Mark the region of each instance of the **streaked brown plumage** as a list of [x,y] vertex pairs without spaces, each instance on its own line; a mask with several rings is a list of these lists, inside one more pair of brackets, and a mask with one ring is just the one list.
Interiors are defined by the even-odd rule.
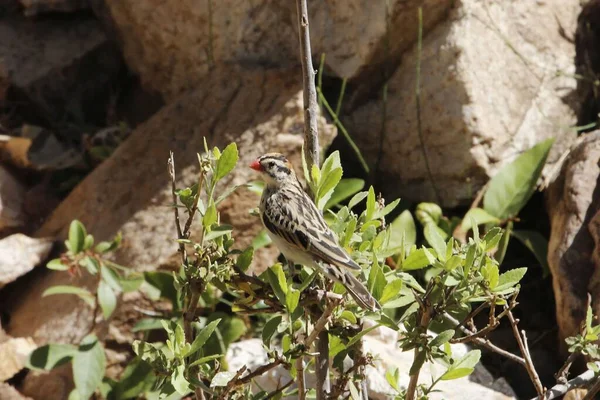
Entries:
[[360,267],[339,244],[334,234],[326,223],[321,213],[302,188],[288,160],[280,153],[268,153],[258,158],[249,166],[260,172],[266,183],[259,207],[262,221],[270,237],[286,258],[289,261],[320,270],[329,278],[342,284],[361,307],[370,310],[381,309],[380,305],[361,282],[349,270],[361,271]]

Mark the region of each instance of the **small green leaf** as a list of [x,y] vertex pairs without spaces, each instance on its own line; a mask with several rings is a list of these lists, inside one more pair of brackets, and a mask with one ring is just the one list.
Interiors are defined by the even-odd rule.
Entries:
[[215,182],[220,180],[232,171],[237,163],[238,159],[238,151],[236,143],[232,142],[224,149],[216,164],[215,179],[214,177]]
[[222,319],[216,319],[205,326],[198,334],[194,340],[189,351],[186,355],[191,355],[200,350],[212,334],[219,323]]
[[359,333],[352,337],[351,337],[346,346],[348,348],[349,348],[359,341],[359,340],[367,334],[381,326],[382,325],[378,323],[378,324],[372,326],[366,329],[364,329]]
[[492,224],[496,224],[500,223],[500,219],[496,217],[491,215],[486,211],[480,208],[471,208],[465,215],[462,221],[461,226],[462,231],[467,232],[472,228],[473,222],[478,225]]
[[335,188],[330,198],[325,205],[324,209],[326,210],[340,203],[361,190],[364,186],[365,182],[361,179],[351,178],[341,179],[339,183]]
[[319,169],[317,165],[315,164],[313,164],[311,168],[311,180],[313,184],[317,189],[320,184],[321,174]]
[[398,198],[387,205],[381,210],[380,210],[375,214],[374,218],[380,219],[386,216],[390,213],[397,207],[401,200],[402,199]]
[[387,283],[383,272],[376,259],[374,259],[370,271],[368,279],[367,284],[368,289],[378,301],[381,297],[385,287]]
[[473,372],[474,368],[479,361],[481,354],[480,350],[471,350],[464,356],[453,364],[451,366],[441,377],[442,380],[448,380],[457,379],[462,377],[467,376]]
[[436,225],[432,224],[427,224],[424,229],[424,235],[428,243],[432,246],[436,253],[438,259],[442,262],[446,262],[446,243],[443,238],[438,231],[439,229]]
[[513,222],[509,221],[506,226],[503,234],[498,245],[498,249],[494,255],[494,257],[500,265],[502,263],[506,253],[510,239],[513,229]]
[[185,365],[178,365],[175,369],[171,375],[171,379],[170,380],[171,384],[176,391],[181,395],[185,395],[190,392],[190,386],[188,382],[185,377]]
[[44,370],[48,371],[69,361],[77,351],[77,349],[74,345],[68,344],[60,344],[56,343],[42,346],[36,349],[30,354],[27,365],[28,368],[38,370]]
[[252,247],[248,247],[237,257],[235,265],[242,271],[245,272],[247,271],[252,262],[254,253],[254,248]]
[[401,279],[396,279],[391,282],[387,283],[383,290],[379,303],[383,305],[389,301],[394,299],[399,296],[403,283]]
[[64,271],[69,269],[68,265],[63,264],[60,258],[55,258],[57,259],[53,259],[47,263],[47,268],[53,270]]
[[73,375],[76,388],[82,399],[89,399],[100,385],[105,374],[106,361],[103,347],[95,335],[88,335],[82,340],[77,352],[73,355]]
[[348,321],[353,324],[355,324],[357,323],[357,319],[354,313],[353,313],[348,310],[343,310],[340,316],[341,319],[344,319]]
[[105,320],[108,320],[114,311],[116,307],[117,302],[117,298],[112,288],[103,280],[101,280],[98,286],[98,298],[99,304],[103,312],[103,316]]
[[300,295],[300,291],[296,290],[292,288],[288,288],[288,290],[286,296],[286,307],[289,313],[293,314],[297,307],[299,302]]
[[132,329],[132,332],[147,331],[149,330],[162,329],[163,326],[162,323],[163,320],[155,318],[145,318],[140,320],[136,323]]
[[159,296],[163,298],[167,299],[171,301],[174,307],[178,307],[179,301],[179,297],[177,291],[175,287],[174,278],[172,274],[160,271],[149,271],[144,273],[144,278],[146,282],[155,288],[159,290],[160,294]]
[[446,343],[451,339],[452,339],[455,333],[454,329],[449,329],[442,332],[441,332],[429,343],[431,347],[438,347]]
[[488,263],[482,267],[481,273],[486,280],[489,284],[489,288],[494,292],[497,285],[498,285],[499,279],[499,269],[497,265],[488,260]]
[[409,210],[405,210],[395,219],[390,223],[390,238],[388,246],[391,248],[395,248],[402,245],[402,238],[404,234],[404,246],[409,248],[416,243],[416,227],[413,216]]
[[86,250],[90,249],[92,247],[94,243],[94,239],[92,235],[88,234],[87,234],[84,241],[84,248],[82,249]]
[[366,212],[366,221],[370,221],[372,220],[376,210],[376,198],[374,190],[372,186],[369,189],[367,197]]
[[282,319],[282,315],[275,316],[265,323],[262,333],[262,339],[265,346],[269,347],[270,342],[272,337],[281,323]]
[[485,251],[490,251],[494,249],[498,244],[500,241],[502,237],[503,232],[500,228],[496,227],[494,227],[487,232],[484,238],[486,245]]
[[412,251],[402,262],[401,269],[404,271],[408,271],[421,269],[426,267],[432,264],[431,260],[426,252],[426,248],[422,248]]
[[208,356],[202,357],[195,361],[190,364],[190,366],[192,366],[204,364],[210,361],[222,358],[225,355],[221,354],[214,354]]
[[112,269],[103,264],[99,266],[102,279],[104,281],[116,292],[120,292],[122,289],[119,275]]
[[442,375],[441,380],[452,380],[461,378],[470,375],[474,370],[474,368],[453,368],[446,370],[448,371]]
[[528,268],[515,268],[517,269],[510,270],[500,275],[498,279],[498,285],[492,289],[495,292],[499,292],[505,290],[514,286],[523,278]]
[[56,285],[58,286],[53,286],[47,289],[43,292],[42,297],[45,297],[50,295],[67,294],[72,294],[76,295],[86,302],[88,305],[93,306],[94,304],[94,296],[87,290],[79,287],[68,285]]
[[81,222],[77,220],[73,220],[70,225],[69,232],[68,236],[69,248],[72,253],[77,254],[84,250],[85,240],[87,234],[85,228]]
[[341,179],[343,172],[341,168],[336,168],[326,175],[323,175],[324,178],[321,183],[317,191],[317,205],[320,210],[323,210],[326,204],[331,197],[336,186],[337,186]]
[[457,255],[452,255],[444,265],[444,269],[448,271],[452,271],[456,268],[461,265],[462,261],[461,257]]
[[348,209],[350,209],[350,210],[358,204],[368,196],[368,192],[367,191],[363,191],[358,193],[352,197],[348,204]]
[[516,216],[526,203],[534,192],[537,182],[540,177],[548,155],[554,142],[553,138],[539,143],[519,156],[511,163],[503,167],[490,181],[483,200],[484,209],[490,214],[501,219],[507,219]]
[[286,300],[287,286],[285,275],[281,264],[275,264],[275,265],[266,270],[268,280],[276,295],[279,300],[282,304],[286,304]]
[[221,224],[223,225],[216,226],[212,228],[210,232],[209,232],[204,236],[205,240],[213,240],[221,236],[228,234],[232,232],[233,228],[231,225]]
[[216,207],[214,203],[215,202],[211,200],[209,204],[203,217],[203,226],[206,228],[210,227],[213,224],[217,222],[217,212]]
[[264,247],[270,244],[271,243],[271,239],[268,234],[266,230],[262,229],[252,241],[251,245],[254,250],[256,250]]
[[84,258],[79,261],[79,264],[83,266],[91,275],[95,275],[97,274],[100,267],[100,265],[97,259],[93,257],[89,256],[85,256]]
[[391,387],[398,392],[400,392],[399,381],[399,370],[400,369],[396,368],[393,373],[389,370],[387,370],[385,376],[386,380]]
[[547,277],[550,273],[550,271],[547,259],[548,251],[548,240],[540,233],[536,231],[524,230],[512,230],[512,236],[516,237],[521,243],[531,251],[542,268],[543,273],[543,277]]

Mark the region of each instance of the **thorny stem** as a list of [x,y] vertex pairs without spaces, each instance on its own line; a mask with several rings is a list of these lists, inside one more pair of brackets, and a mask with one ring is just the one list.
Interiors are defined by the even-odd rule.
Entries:
[[519,346],[522,355],[525,362],[525,366],[531,380],[534,385],[539,398],[542,399],[544,396],[544,388],[541,383],[540,379],[534,366],[531,357],[527,343],[526,333],[523,329],[520,334],[517,327],[517,322],[514,317],[511,311],[506,314],[509,320],[515,337]]

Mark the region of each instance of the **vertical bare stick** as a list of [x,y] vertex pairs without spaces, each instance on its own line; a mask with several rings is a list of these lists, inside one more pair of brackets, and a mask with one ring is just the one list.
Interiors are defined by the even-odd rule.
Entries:
[[528,373],[533,384],[540,399],[544,398],[545,389],[542,384],[532,361],[527,342],[527,338],[524,330],[520,333],[517,326],[517,322],[514,317],[511,311],[509,309],[507,316],[511,325],[515,339],[516,339],[522,355],[525,361],[525,366]]
[[304,131],[304,142],[305,156],[307,159],[307,165],[311,168],[313,164],[319,165],[319,143],[318,138],[317,115],[318,110],[317,103],[317,96],[315,84],[315,73],[312,62],[307,4],[306,0],[296,0],[299,29],[299,35],[301,59],[303,75],[303,98],[305,118]]

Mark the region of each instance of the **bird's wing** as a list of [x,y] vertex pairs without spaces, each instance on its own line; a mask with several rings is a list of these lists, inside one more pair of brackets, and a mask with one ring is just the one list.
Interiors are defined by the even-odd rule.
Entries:
[[285,240],[289,244],[301,251],[311,253],[316,259],[326,263],[357,270],[361,269],[339,244],[334,234],[328,226],[320,212],[306,193],[293,190],[281,190],[278,196],[273,196],[270,200],[271,204],[263,211],[262,219],[265,226],[268,230]]

